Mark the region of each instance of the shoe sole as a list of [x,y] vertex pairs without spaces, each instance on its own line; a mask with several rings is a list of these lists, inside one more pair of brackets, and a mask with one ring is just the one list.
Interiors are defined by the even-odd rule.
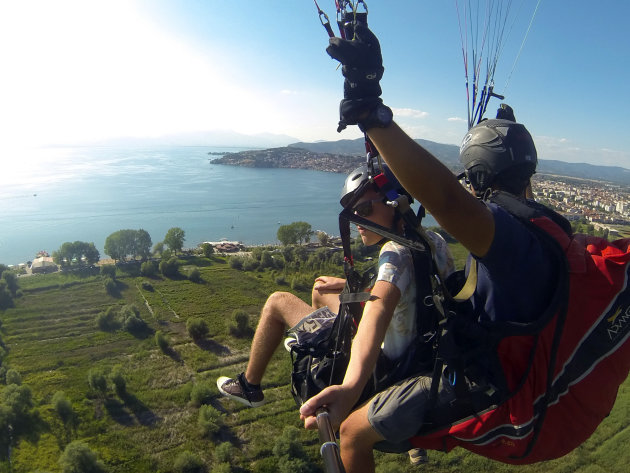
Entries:
[[265,404],[265,400],[252,402],[248,400],[234,395],[222,389],[222,385],[227,381],[231,379],[227,377],[223,376],[217,379],[217,387],[220,393],[224,396],[232,400],[236,401],[249,407],[259,407]]

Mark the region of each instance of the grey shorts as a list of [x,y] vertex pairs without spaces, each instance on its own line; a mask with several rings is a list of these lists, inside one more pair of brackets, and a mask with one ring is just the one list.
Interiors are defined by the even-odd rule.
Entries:
[[[385,440],[376,444],[375,448],[382,451],[403,453],[412,447],[408,440],[415,435],[425,420],[431,385],[432,376],[414,376],[397,383],[373,396],[368,402],[368,420],[372,426]],[[454,400],[455,396],[454,390],[443,377],[438,390],[438,397],[436,405],[443,406]],[[451,421],[453,419],[433,419],[439,423]]]

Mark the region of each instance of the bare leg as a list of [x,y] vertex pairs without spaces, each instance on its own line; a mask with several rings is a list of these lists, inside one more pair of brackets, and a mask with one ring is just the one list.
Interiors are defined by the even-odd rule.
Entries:
[[340,429],[340,437],[341,455],[344,466],[347,473],[370,473],[375,471],[375,466],[373,452],[374,444],[383,439],[372,427],[368,420],[368,411],[369,403],[366,403],[358,409],[352,412],[342,423]]
[[339,293],[321,292],[316,289],[313,289],[312,294],[312,305],[313,309],[317,309],[326,306],[334,313],[338,313],[340,303],[339,298]]
[[276,292],[270,295],[262,309],[260,319],[253,338],[248,365],[245,374],[246,381],[252,384],[260,384],[267,366],[276,349],[282,341],[286,330],[296,324],[304,317],[312,312],[313,308],[293,294],[285,292]]

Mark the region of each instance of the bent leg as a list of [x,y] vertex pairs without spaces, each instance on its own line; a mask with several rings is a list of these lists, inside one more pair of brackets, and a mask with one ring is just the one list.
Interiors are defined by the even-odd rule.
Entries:
[[248,383],[256,385],[260,383],[267,366],[276,349],[282,341],[287,328],[295,325],[303,318],[313,311],[312,307],[293,294],[285,292],[275,292],[269,296],[262,310],[252,343],[248,365],[245,373],[245,377]]
[[348,416],[341,425],[340,430],[340,446],[342,461],[347,473],[369,473],[374,472],[375,468],[373,452],[373,448],[375,444],[383,439],[371,425],[368,419],[368,411],[369,405],[367,402]]

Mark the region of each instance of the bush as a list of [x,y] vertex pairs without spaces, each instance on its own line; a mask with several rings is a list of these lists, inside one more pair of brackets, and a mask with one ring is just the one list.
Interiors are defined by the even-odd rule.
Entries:
[[204,339],[208,335],[209,331],[208,325],[205,320],[198,318],[189,318],[186,324],[186,327],[189,334],[194,341],[198,341]]
[[169,349],[169,341],[165,334],[161,331],[157,331],[155,335],[155,338],[156,344],[160,349],[162,352],[166,353]]
[[119,397],[123,397],[127,394],[126,389],[126,381],[123,376],[121,366],[116,366],[112,371],[111,376],[110,374],[110,379],[115,388],[116,393]]
[[230,266],[232,269],[241,270],[243,269],[243,257],[233,256],[229,258],[229,262]]
[[100,312],[96,317],[96,321],[98,328],[104,331],[113,331],[119,328],[120,326],[115,309],[113,307],[109,307],[104,311]]
[[141,318],[139,309],[134,305],[125,305],[121,310],[120,315],[120,319],[123,329],[131,333],[136,333],[143,330],[147,327],[146,322]]
[[190,272],[188,276],[188,279],[193,282],[198,283],[201,281],[201,274],[198,268],[193,268]]
[[80,441],[72,441],[65,449],[59,460],[60,465],[63,473],[103,473],[106,471],[102,462],[98,461],[95,453],[90,449],[88,445]]
[[13,369],[8,369],[6,373],[6,378],[5,378],[7,386],[8,385],[18,385],[18,386],[22,384],[22,380],[21,376],[17,370]]
[[178,276],[179,263],[176,257],[172,256],[167,259],[163,259],[159,264],[159,271],[165,276],[170,278],[174,278]]
[[229,442],[223,442],[217,446],[214,452],[214,458],[216,463],[230,463],[231,459],[233,458],[235,453],[235,449],[233,445]]
[[102,395],[106,394],[107,388],[107,382],[105,377],[103,373],[99,370],[95,369],[91,369],[88,373],[88,386],[94,391]]
[[199,456],[189,451],[184,451],[177,456],[174,462],[173,468],[175,472],[180,473],[204,473],[206,470],[204,465],[202,461]]
[[75,413],[72,406],[71,402],[66,398],[65,393],[61,391],[56,391],[52,398],[52,402],[53,408],[56,413],[64,425],[68,425],[74,422],[75,417]]
[[285,276],[281,275],[275,278],[275,283],[278,285],[286,285],[287,283]]
[[249,331],[249,315],[244,310],[240,309],[235,309],[232,315],[233,323],[231,327],[231,331],[234,335],[241,336],[247,334]]
[[242,269],[245,271],[254,271],[259,268],[260,264],[261,263],[253,258],[246,258],[243,262]]
[[141,285],[143,289],[147,291],[152,292],[154,291],[154,288],[152,284],[151,283],[147,281],[143,281]]
[[213,436],[219,433],[224,424],[224,416],[220,411],[209,405],[200,405],[197,424],[200,429],[202,436],[207,437]]
[[105,281],[104,284],[105,289],[108,294],[114,296],[118,294],[118,288],[116,283],[114,279],[108,277]]
[[213,390],[210,384],[203,382],[195,383],[191,391],[190,398],[194,405],[199,406],[206,404],[210,401],[213,396]]
[[158,270],[158,266],[156,262],[154,261],[146,261],[141,264],[141,268],[140,270],[142,275],[146,277],[153,277],[157,275]]
[[116,277],[116,266],[114,265],[104,265],[100,267],[100,274],[105,277],[110,277],[108,278],[115,279]]

